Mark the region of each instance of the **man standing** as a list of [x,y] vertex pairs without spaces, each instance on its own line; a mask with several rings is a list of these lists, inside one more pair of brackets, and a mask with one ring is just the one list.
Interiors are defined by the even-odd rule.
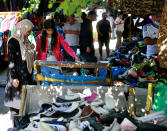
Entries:
[[85,15],[83,12],[83,14],[85,17],[82,17],[83,21],[82,25],[81,23],[80,39],[80,54],[82,58],[83,59],[85,60],[83,61],[92,62],[98,61],[97,60],[95,56],[95,54],[93,42],[93,32],[92,21],[96,20],[96,12],[94,11],[90,11],[88,14],[88,15],[87,19]]
[[112,31],[111,38],[114,39],[116,38],[115,33],[115,25],[113,15],[112,17],[110,13],[108,13],[108,15],[107,19],[110,23],[110,26]]
[[104,42],[106,47],[107,57],[108,57],[110,52],[109,48],[109,44],[111,29],[110,24],[108,20],[106,20],[107,16],[106,12],[105,14],[104,12],[102,15],[102,20],[100,20],[97,24],[98,39],[99,45],[100,59],[102,59],[102,47]]
[[161,14],[160,12],[156,12],[152,14],[152,19],[153,23],[150,23],[143,26],[143,37],[144,41],[147,45],[147,50],[146,55],[148,59],[152,57],[150,56],[154,56],[158,54],[157,40],[158,36],[158,32],[159,24]]
[[[76,22],[74,16],[75,15],[70,15],[72,16],[68,16],[67,20],[68,20],[67,24],[66,22],[64,26],[65,39],[69,45],[73,50],[75,53],[76,53],[78,45],[79,45],[79,41],[80,27],[80,23]],[[67,61],[73,61],[73,59],[68,53],[67,56]]]
[[117,17],[115,21],[116,27],[116,33],[117,37],[116,48],[114,49],[118,49],[120,47],[121,43],[122,34],[124,30],[124,20],[122,20],[123,14],[122,12],[118,12]]

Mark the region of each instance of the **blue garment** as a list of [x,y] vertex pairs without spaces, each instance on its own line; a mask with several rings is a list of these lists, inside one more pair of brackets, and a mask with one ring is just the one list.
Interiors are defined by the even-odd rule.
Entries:
[[[67,61],[74,61],[74,60],[67,52]],[[70,46],[75,53],[77,52],[77,46]]]
[[62,28],[58,25],[55,26],[55,27],[58,33],[59,33],[64,37],[65,37],[63,28]]

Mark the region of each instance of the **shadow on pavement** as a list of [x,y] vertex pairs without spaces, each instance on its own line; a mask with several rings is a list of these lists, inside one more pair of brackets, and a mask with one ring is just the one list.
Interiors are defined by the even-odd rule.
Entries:
[[4,106],[4,99],[5,89],[4,88],[0,88],[0,115],[3,114],[7,114],[9,112],[9,108]]

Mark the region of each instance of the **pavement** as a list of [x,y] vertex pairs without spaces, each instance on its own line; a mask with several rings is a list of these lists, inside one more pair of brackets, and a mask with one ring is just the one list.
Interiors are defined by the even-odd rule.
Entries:
[[8,128],[12,127],[12,121],[10,119],[10,115],[9,108],[4,106],[4,99],[5,87],[4,89],[6,81],[7,69],[7,62],[2,62],[1,60],[0,65],[1,69],[0,70],[0,124],[1,122],[0,127],[0,131],[7,131]]

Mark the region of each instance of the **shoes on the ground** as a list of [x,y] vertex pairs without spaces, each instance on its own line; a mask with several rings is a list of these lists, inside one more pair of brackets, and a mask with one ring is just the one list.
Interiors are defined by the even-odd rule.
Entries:
[[91,109],[96,113],[100,115],[104,115],[109,113],[109,111],[99,106],[91,106]]
[[115,108],[115,105],[116,103],[112,95],[108,93],[106,93],[105,96],[105,103],[104,108],[109,111]]

